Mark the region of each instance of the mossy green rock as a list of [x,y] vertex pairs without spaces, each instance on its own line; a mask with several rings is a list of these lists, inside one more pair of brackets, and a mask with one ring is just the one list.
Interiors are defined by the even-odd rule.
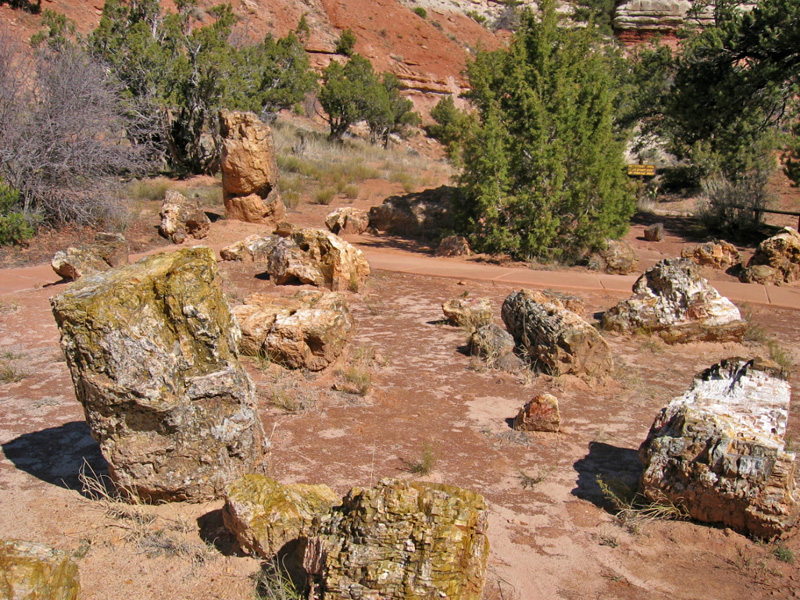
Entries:
[[78,400],[83,404],[86,418],[116,483],[145,499],[200,501],[220,496],[226,484],[247,472],[253,472],[263,456],[263,431],[256,412],[252,383],[239,362],[237,352],[239,330],[230,313],[219,282],[213,250],[199,247],[144,258],[135,264],[81,279],[51,301]]
[[287,543],[306,537],[311,534],[315,519],[329,512],[332,506],[339,503],[341,499],[326,485],[292,484],[282,484],[263,475],[248,474],[230,484],[226,491],[226,503],[222,513],[226,527],[235,534],[242,548],[254,553],[263,558],[270,559],[277,555]]
[[7,600],[76,600],[80,594],[80,587],[78,567],[65,553],[42,544],[15,540],[0,540],[0,598]]
[[346,496],[341,507],[334,508],[329,519],[321,525],[320,535],[325,554],[321,583],[324,600],[420,600],[432,598],[447,598],[451,600],[479,600],[484,586],[489,547],[486,535],[488,513],[485,499],[477,493],[452,486],[420,482],[409,483],[386,478],[373,488],[354,488]]

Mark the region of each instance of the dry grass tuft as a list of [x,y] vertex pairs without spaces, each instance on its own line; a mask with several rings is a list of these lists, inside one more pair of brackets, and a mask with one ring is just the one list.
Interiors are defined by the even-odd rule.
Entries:
[[429,475],[433,470],[438,460],[432,444],[429,442],[424,442],[422,445],[420,456],[416,459],[407,462],[407,467],[409,472],[416,475]]

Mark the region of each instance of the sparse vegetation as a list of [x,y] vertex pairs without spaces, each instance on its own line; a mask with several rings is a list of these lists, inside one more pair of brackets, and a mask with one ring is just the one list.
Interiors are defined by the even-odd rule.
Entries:
[[649,500],[637,492],[635,488],[617,479],[598,476],[597,483],[603,495],[610,504],[619,522],[633,533],[638,533],[642,523],[658,520],[682,520],[687,518],[686,510],[670,502],[658,503]]
[[306,597],[296,589],[285,569],[276,558],[263,564],[261,570],[255,575],[254,579],[255,587],[254,592],[256,600],[302,600]]
[[772,552],[776,559],[782,562],[789,564],[794,564],[795,560],[794,552],[789,548],[782,543],[778,543],[773,547]]
[[424,19],[428,18],[427,17],[427,12],[425,8],[420,6],[418,6],[413,9],[414,13]]
[[407,467],[409,472],[416,475],[427,475],[432,472],[437,462],[437,457],[432,444],[429,442],[423,442],[419,457],[407,463]]
[[518,475],[522,489],[524,490],[528,489],[532,489],[537,485],[545,480],[551,473],[553,469],[548,467],[549,468],[538,468],[532,475],[522,469],[518,469]]

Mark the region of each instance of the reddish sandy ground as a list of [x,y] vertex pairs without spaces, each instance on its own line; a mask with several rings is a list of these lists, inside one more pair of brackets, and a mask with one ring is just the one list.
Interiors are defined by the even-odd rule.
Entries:
[[[617,523],[596,478],[635,485],[641,466],[636,452],[658,410],[688,387],[695,373],[727,356],[751,356],[765,350],[758,344],[690,344],[674,348],[647,337],[608,337],[617,362],[613,373],[602,379],[518,375],[489,370],[465,354],[465,332],[440,323],[442,301],[461,294],[491,298],[499,321],[500,304],[513,287],[496,283],[376,271],[361,294],[348,294],[358,329],[349,351],[351,358],[371,348],[373,386],[365,398],[331,390],[338,371],[349,359],[321,374],[296,373],[244,359],[259,392],[262,420],[271,441],[267,470],[282,482],[326,482],[343,495],[351,486],[372,484],[383,477],[413,478],[408,468],[429,444],[437,461],[431,473],[422,478],[466,487],[484,494],[489,502],[491,554],[485,599],[710,599],[799,598],[798,568],[775,558],[775,544],[756,542],[729,530],[690,522],[656,521],[625,527]],[[102,475],[105,467],[74,394],[47,299],[65,289],[65,283],[33,284],[28,289],[0,296],[0,362],[21,379],[0,383],[0,537],[47,542],[72,554],[79,565],[85,599],[251,599],[258,560],[239,554],[220,521],[221,502],[140,507],[134,510],[153,519],[133,518],[83,492],[77,475],[85,462]],[[558,434],[524,434],[511,430],[509,421],[525,401],[546,390],[559,398],[565,430]],[[800,322],[795,311],[752,304],[751,320],[794,356],[800,356]],[[280,289],[247,266],[220,263],[224,286],[234,304],[253,292],[293,293],[297,288]],[[670,235],[660,246],[637,240],[646,222],[636,224],[628,238],[638,247],[643,263],[677,253],[684,243],[678,218],[669,222]],[[378,252],[402,254],[412,261],[426,252],[424,246],[368,236],[359,240]],[[259,227],[220,219],[207,242],[216,246],[239,239]],[[319,226],[331,207],[306,205],[289,215],[294,222]],[[620,299],[599,291],[582,294],[589,319]],[[140,249],[152,247],[152,223],[130,231]],[[793,406],[789,427],[790,444],[799,438],[798,410]],[[780,542],[800,557],[799,537]],[[541,481],[526,488],[523,473]]]

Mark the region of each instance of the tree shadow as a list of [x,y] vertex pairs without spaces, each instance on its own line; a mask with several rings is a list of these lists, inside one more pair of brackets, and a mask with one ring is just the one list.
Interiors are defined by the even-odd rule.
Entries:
[[583,458],[575,462],[573,466],[578,473],[577,487],[571,491],[571,494],[604,509],[612,508],[611,504],[604,494],[597,480],[598,476],[607,481],[615,481],[623,484],[635,490],[643,471],[643,466],[636,450],[625,448],[620,448],[600,442],[589,442],[589,453]]
[[108,475],[107,465],[100,451],[100,447],[91,435],[88,425],[82,421],[75,421],[60,426],[24,434],[2,445],[3,454],[18,468],[45,482],[67,489],[75,490],[82,493],[79,475],[84,463],[99,477]]
[[[666,232],[681,238],[685,241],[690,242],[699,243],[707,241],[712,237],[698,221],[696,218],[687,216],[659,215],[650,213],[638,212],[631,218],[631,224],[640,225],[647,227],[658,223],[662,223]],[[637,239],[645,239],[641,237]]]
[[241,549],[234,534],[227,529],[224,524],[223,513],[223,509],[215,509],[199,517],[197,521],[200,537],[206,544],[213,545],[219,552],[225,556],[236,556],[240,557],[247,556]]
[[36,0],[32,1],[28,0],[0,0],[0,5],[7,4],[12,8],[22,10],[31,14],[41,14],[41,0]]

